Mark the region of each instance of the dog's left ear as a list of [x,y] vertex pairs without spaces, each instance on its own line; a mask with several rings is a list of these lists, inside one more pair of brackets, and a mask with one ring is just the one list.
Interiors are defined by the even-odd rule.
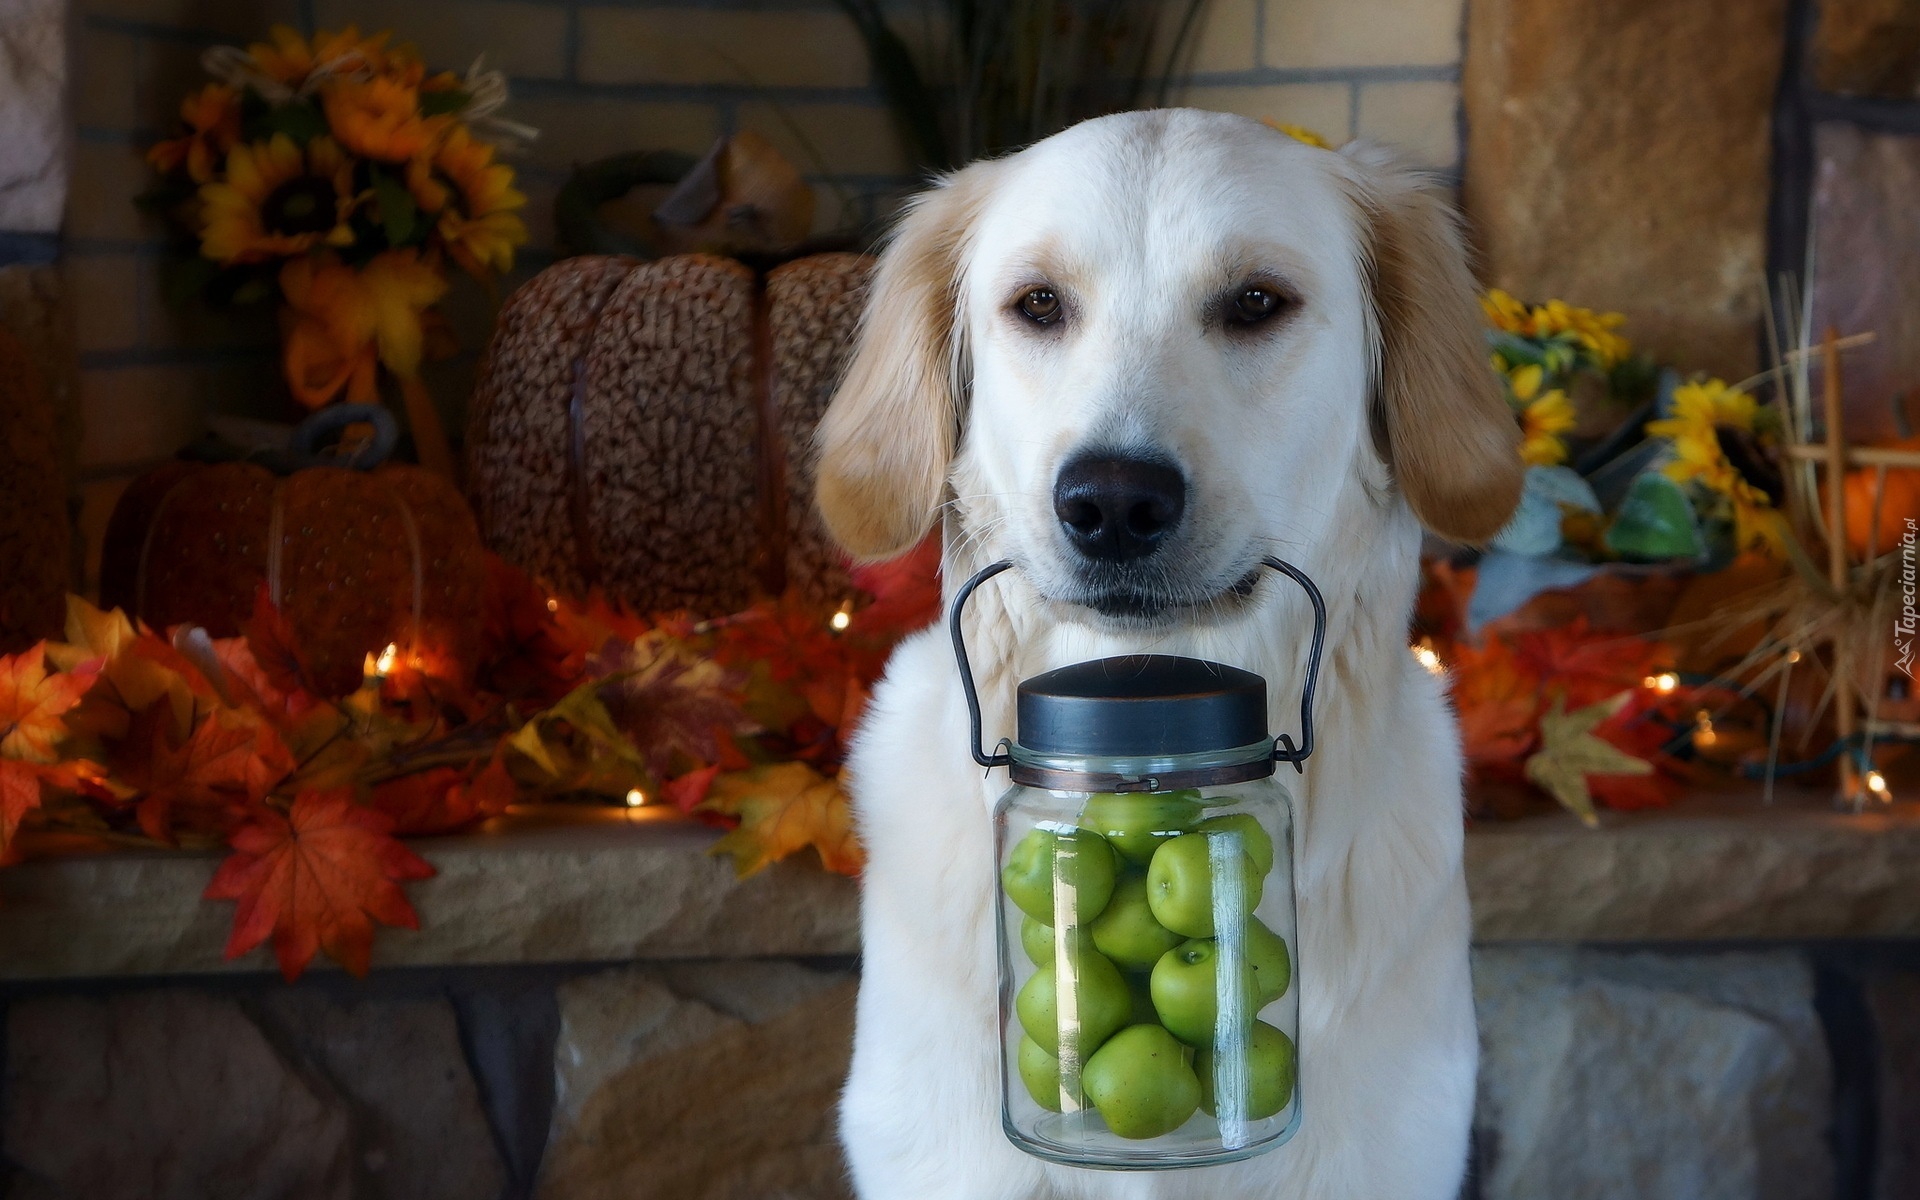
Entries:
[[832,536],[857,560],[885,559],[910,549],[930,530],[942,502],[959,435],[962,378],[968,366],[959,312],[959,263],[998,164],[986,161],[949,176],[912,201],[878,263],[854,352],[844,378],[817,430],[816,504]]
[[1489,367],[1477,286],[1469,268],[1459,219],[1451,203],[1431,181],[1375,147],[1358,144],[1342,151],[1353,167],[1355,197],[1360,211],[1378,336],[1373,434],[1414,514],[1431,532],[1458,542],[1484,542],[1499,532],[1516,509],[1524,481],[1519,428]]

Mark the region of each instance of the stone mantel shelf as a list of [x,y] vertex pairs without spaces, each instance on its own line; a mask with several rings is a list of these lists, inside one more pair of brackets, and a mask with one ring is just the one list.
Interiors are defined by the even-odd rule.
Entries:
[[[1596,832],[1558,815],[1476,825],[1468,833],[1466,853],[1477,940],[1484,942],[1774,940],[1920,937],[1920,804],[1853,817],[1798,803],[1763,809],[1752,799],[1701,797],[1657,813],[1610,814]],[[714,831],[645,811],[583,810],[518,812],[477,833],[411,843],[439,869],[436,877],[410,886],[422,928],[381,932],[373,961],[383,967],[853,954],[858,948],[857,884],[806,863],[779,864],[745,881],[735,881],[729,862],[707,855]],[[167,975],[272,970],[265,949],[228,963],[221,956],[233,908],[199,898],[217,863],[213,854],[149,852],[29,862],[0,871],[0,980]]]

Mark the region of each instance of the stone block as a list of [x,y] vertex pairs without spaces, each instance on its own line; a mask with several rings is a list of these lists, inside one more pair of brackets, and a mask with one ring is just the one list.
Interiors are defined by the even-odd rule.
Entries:
[[53,1200],[242,1200],[265,1196],[344,1200],[353,1195],[352,1113],[339,1096],[286,1061],[233,1001],[188,991],[154,991],[101,1000],[58,998],[18,1001],[8,1011],[3,1153],[22,1175],[13,1194]]
[[136,110],[136,91],[126,83],[137,76],[138,40],[131,34],[114,30],[82,29],[73,40],[70,55],[70,67],[75,83],[72,94],[74,120],[79,126],[99,129],[130,130],[141,126],[141,114]]
[[6,19],[0,23],[0,231],[48,233],[58,230],[68,182],[65,91],[67,76],[65,27],[66,5],[60,0],[9,0]]
[[842,104],[741,104],[737,119],[739,127],[761,134],[803,174],[854,175],[902,177],[911,171],[895,120],[884,107]]
[[1475,1138],[1480,1150],[1480,1194],[1487,1200],[1593,1200],[1629,1196],[1642,1200],[1827,1200],[1835,1175],[1826,1141],[1832,1073],[1814,1003],[1811,967],[1790,951],[1671,956],[1551,947],[1477,949],[1473,968],[1482,1050]]
[[163,240],[164,228],[158,219],[140,214],[133,200],[152,186],[156,178],[139,147],[130,143],[77,142],[73,148],[70,189],[66,195],[64,234],[68,237],[157,244]]
[[262,1027],[304,1067],[326,1079],[353,1115],[355,1164],[360,1175],[355,1195],[370,1200],[495,1200],[507,1180],[474,1080],[466,1065],[455,1011],[446,1000],[335,1000],[313,989],[272,989],[261,996],[255,1013]]
[[1267,5],[1261,65],[1274,68],[1329,68],[1401,66],[1449,67],[1460,62],[1463,0],[1277,0]]
[[1863,991],[1874,1024],[1879,1053],[1875,1071],[1878,1093],[1877,1161],[1874,1170],[1876,1200],[1920,1200],[1920,972],[1884,970],[1868,973],[1863,982]]
[[[1177,66],[1197,74],[1231,73],[1253,70],[1257,64],[1260,0],[1209,0],[1188,36],[1187,55]],[[1164,63],[1179,31],[1179,17],[1185,13],[1185,4],[1168,4],[1163,7],[1155,30],[1153,63]]]
[[1259,119],[1268,118],[1312,130],[1337,147],[1353,135],[1351,118],[1352,88],[1343,82],[1244,86],[1195,85],[1184,90],[1177,97],[1181,104],[1206,110],[1228,112]]
[[1825,91],[1892,98],[1920,97],[1920,5],[1911,0],[1821,0],[1815,50],[1816,78],[1820,87]]
[[709,149],[722,128],[718,111],[713,105],[681,101],[661,102],[634,101],[598,96],[547,96],[513,100],[510,116],[541,130],[541,135],[516,162],[538,171],[562,175],[578,164],[633,151],[669,149],[697,155]]
[[58,264],[61,280],[72,305],[75,347],[82,352],[123,350],[139,345],[142,308],[146,300],[146,258],[130,255],[67,255]]
[[[1821,125],[1816,135],[1813,222],[1814,330],[1832,325],[1843,334],[1873,331],[1875,341],[1842,354],[1847,433],[1856,440],[1890,440],[1901,435],[1893,416],[1896,399],[1911,392],[1920,400],[1920,217],[1916,217],[1915,198],[1920,195],[1920,138],[1872,133],[1850,124],[1834,122]],[[1909,406],[1909,416],[1920,416],[1920,409]]]
[[554,1200],[759,1200],[780,1195],[825,1200],[851,1195],[834,1133],[836,1101],[848,1064],[856,983],[851,973],[814,971],[789,961],[713,963],[614,971],[569,981],[559,987],[560,1032],[556,1049],[553,1124],[536,1194]]
[[1487,282],[1533,300],[1553,299],[1628,315],[1627,336],[1657,359],[1734,380],[1750,374],[1756,364],[1764,288],[1766,210],[1770,191],[1771,110],[1784,51],[1785,0],[1475,0],[1469,11],[1464,79],[1467,134],[1465,200],[1483,256]]
[[582,81],[593,83],[851,87],[866,85],[869,73],[866,51],[852,23],[838,11],[733,11],[663,8],[585,8],[580,11],[581,35],[577,71]]
[[320,28],[336,29],[353,22],[364,30],[396,28],[397,40],[414,43],[430,66],[464,73],[478,56],[485,55],[486,66],[503,70],[512,78],[559,79],[567,73],[567,13],[564,7],[507,0],[407,0],[402,20],[392,4],[373,0],[317,0],[314,20]]
[[1460,88],[1452,82],[1411,82],[1367,83],[1360,87],[1356,135],[1397,148],[1411,161],[1425,168],[1451,171],[1459,162],[1459,136]]
[[273,24],[302,25],[300,0],[75,0],[73,7],[78,15],[106,17],[190,32],[219,35],[236,42],[261,40]]

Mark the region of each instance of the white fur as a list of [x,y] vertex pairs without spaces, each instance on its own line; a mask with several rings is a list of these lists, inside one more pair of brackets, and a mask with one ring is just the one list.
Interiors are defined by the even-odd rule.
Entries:
[[[1168,449],[1189,474],[1188,528],[1163,570],[1194,597],[1220,596],[1266,552],[1308,571],[1329,601],[1328,647],[1317,707],[1319,742],[1302,778],[1281,768],[1295,798],[1302,1126],[1288,1145],[1238,1164],[1179,1172],[1113,1173],[1055,1167],[1013,1148],[1000,1128],[991,808],[1008,783],[969,761],[966,711],[945,632],[930,628],[899,646],[863,722],[849,767],[868,863],[863,885],[864,956],[853,1064],[842,1107],[842,1132],[858,1193],[869,1200],[1125,1197],[1453,1199],[1463,1173],[1477,1054],[1468,970],[1469,913],[1462,869],[1461,767],[1455,724],[1438,681],[1419,668],[1405,647],[1421,532],[1369,433],[1369,404],[1379,345],[1355,190],[1375,168],[1369,160],[1307,147],[1235,118],[1179,111],[1100,119],[967,173],[988,193],[959,255],[955,359],[966,389],[944,515],[947,594],[981,564],[1011,556],[1020,568],[983,587],[967,622],[990,743],[1011,733],[1015,681],[1076,660],[1151,649],[1250,668],[1270,681],[1274,732],[1295,732],[1310,616],[1297,588],[1268,576],[1246,603],[1224,597],[1152,624],[1106,620],[1071,602],[1073,560],[1059,537],[1048,493],[1061,460],[1090,437]],[[1204,327],[1200,305],[1249,261],[1283,275],[1304,297],[1285,329],[1242,344]],[[1007,310],[1041,260],[1072,309],[1065,336],[1036,336]]]

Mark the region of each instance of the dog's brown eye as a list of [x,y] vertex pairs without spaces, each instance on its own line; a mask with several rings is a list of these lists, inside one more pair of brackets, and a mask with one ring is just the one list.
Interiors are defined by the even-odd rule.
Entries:
[[1059,299],[1054,291],[1049,288],[1035,288],[1024,294],[1018,304],[1019,310],[1029,319],[1040,324],[1050,324],[1058,318],[1061,308]]
[[1236,297],[1231,307],[1230,316],[1234,321],[1244,324],[1254,324],[1266,319],[1284,307],[1281,294],[1270,287],[1256,286],[1248,288]]

